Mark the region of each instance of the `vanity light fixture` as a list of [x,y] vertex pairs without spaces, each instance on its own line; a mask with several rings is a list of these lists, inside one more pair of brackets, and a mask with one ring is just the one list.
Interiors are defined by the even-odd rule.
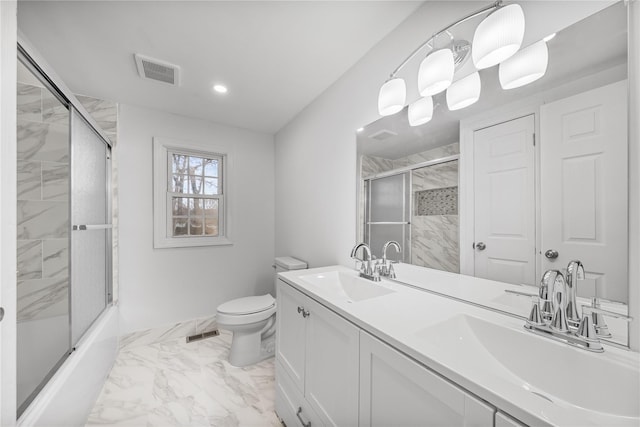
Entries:
[[441,92],[449,87],[452,83],[455,69],[454,57],[451,49],[445,48],[430,53],[420,64],[418,76],[418,88],[421,96],[430,96]]
[[227,93],[228,92],[228,88],[225,86],[221,84],[216,84],[213,86],[213,90],[218,93],[223,94]]
[[498,64],[515,54],[521,47],[524,35],[525,27],[525,21],[524,14],[521,7],[517,4],[512,4],[499,8],[485,18],[478,26],[475,31],[472,44],[472,57],[474,64],[478,70],[487,68]]
[[478,71],[454,82],[447,90],[446,95],[447,105],[450,111],[458,110],[466,107],[478,101],[481,90],[481,82]]
[[541,40],[521,50],[514,55],[503,62],[499,66],[499,77],[500,83],[503,89],[512,89],[520,87],[530,83],[544,76],[546,72],[548,63],[548,48],[545,40]]
[[434,106],[433,105],[433,100],[431,96],[429,96],[420,98],[416,101],[409,105],[408,112],[408,120],[411,127],[418,126],[424,124],[428,122],[432,119]]
[[[418,75],[418,90],[422,98],[409,106],[409,121],[413,127],[431,120],[433,113],[433,100],[429,114],[425,114],[427,98],[447,89],[447,104],[450,110],[457,110],[475,103],[479,98],[481,87],[480,77],[477,72],[453,82],[455,70],[463,64],[469,53],[469,42],[462,40],[454,40],[450,30],[457,25],[484,14],[488,14],[476,28],[471,46],[471,55],[476,70],[483,69],[502,63],[517,54],[516,58],[507,66],[501,67],[500,72],[505,75],[501,82],[504,89],[518,87],[543,76],[548,60],[548,51],[544,60],[540,47],[530,46],[530,53],[524,53],[528,48],[520,52],[525,30],[525,17],[521,6],[514,3],[503,6],[503,0],[499,0],[458,20],[435,33],[411,53],[392,73],[380,89],[378,99],[378,108],[380,115],[385,116],[395,114],[404,108],[407,96],[405,81],[396,75],[427,46],[433,51],[420,63]],[[521,63],[535,51],[537,52],[536,66],[530,66],[525,76],[516,74],[514,64]],[[450,43],[442,49],[435,49],[436,38],[446,33],[451,39]],[[555,34],[547,37],[552,38]]]
[[385,116],[392,115],[402,110],[404,107],[406,100],[406,84],[402,78],[392,78],[383,84],[380,90],[378,100],[378,110],[381,116]]

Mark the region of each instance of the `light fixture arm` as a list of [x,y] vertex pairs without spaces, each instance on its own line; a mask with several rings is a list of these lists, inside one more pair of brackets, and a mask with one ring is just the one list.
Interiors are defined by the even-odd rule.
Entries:
[[503,0],[498,0],[493,3],[467,15],[460,19],[452,23],[435,33],[427,40],[417,47],[390,75],[390,79],[394,78],[399,71],[409,62],[426,46],[430,43],[437,37],[443,33],[460,24],[487,12],[492,11],[502,6]]

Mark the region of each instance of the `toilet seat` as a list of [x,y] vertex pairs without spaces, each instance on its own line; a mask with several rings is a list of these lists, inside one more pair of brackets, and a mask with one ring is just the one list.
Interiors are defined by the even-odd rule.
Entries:
[[276,311],[275,299],[270,294],[259,296],[255,296],[236,299],[225,303],[219,306],[217,310],[217,322],[223,329],[225,325],[231,326],[236,325],[247,325],[269,319]]
[[275,306],[275,299],[269,294],[266,295],[245,297],[232,300],[222,304],[218,307],[217,311],[221,313],[236,315],[243,315],[257,313],[267,310],[274,306]]

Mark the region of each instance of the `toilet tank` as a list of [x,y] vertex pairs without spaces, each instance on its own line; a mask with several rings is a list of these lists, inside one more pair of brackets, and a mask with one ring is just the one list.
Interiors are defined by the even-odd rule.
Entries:
[[295,270],[305,269],[308,267],[307,263],[298,259],[291,257],[276,257],[275,262],[273,266],[276,272],[277,273],[286,271]]

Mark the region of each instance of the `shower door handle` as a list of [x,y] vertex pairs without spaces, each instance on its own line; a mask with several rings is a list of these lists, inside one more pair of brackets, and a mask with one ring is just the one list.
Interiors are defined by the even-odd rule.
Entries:
[[87,224],[82,224],[84,225],[73,225],[72,230],[75,231],[84,231],[97,230],[112,229],[112,224],[95,224],[91,225]]

